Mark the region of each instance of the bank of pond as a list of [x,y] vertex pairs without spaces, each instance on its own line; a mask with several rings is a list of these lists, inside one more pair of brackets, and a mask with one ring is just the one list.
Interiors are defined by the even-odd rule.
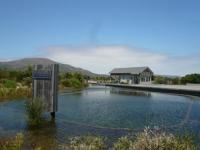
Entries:
[[[54,120],[51,118],[49,113],[41,111],[42,103],[38,102],[37,104],[31,103],[31,99],[21,98],[0,102],[0,146],[4,148],[16,147],[19,149],[38,149],[44,150],[63,149],[79,149],[84,148],[87,150],[102,150],[106,149],[121,150],[121,149],[128,150],[144,150],[148,148],[161,150],[164,149],[183,149],[191,150],[199,148],[200,134],[200,98],[180,95],[159,93],[111,87],[97,86],[93,86],[76,91],[72,90],[59,93],[58,100],[58,111]],[[37,114],[41,120],[34,120],[36,112],[41,112],[41,119],[39,114]]]

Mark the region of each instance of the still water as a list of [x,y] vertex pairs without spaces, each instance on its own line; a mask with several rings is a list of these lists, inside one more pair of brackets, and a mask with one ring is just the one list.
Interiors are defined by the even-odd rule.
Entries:
[[27,125],[27,118],[25,108],[25,100],[14,100],[0,103],[0,138],[8,137],[22,131],[26,136],[27,144],[34,145],[34,144],[46,147],[55,142],[63,143],[67,142],[70,137],[89,134],[103,136],[107,137],[109,142],[113,142],[119,137],[132,133],[136,133],[142,130],[147,126],[154,129],[160,129],[169,132],[181,133],[186,132],[192,133],[199,137],[200,133],[200,98],[180,95],[157,93],[116,88],[106,87],[95,87],[90,87],[82,91],[61,93],[59,94],[58,111],[55,120],[51,120],[49,113],[43,115],[47,121],[46,125],[37,129],[32,128]]

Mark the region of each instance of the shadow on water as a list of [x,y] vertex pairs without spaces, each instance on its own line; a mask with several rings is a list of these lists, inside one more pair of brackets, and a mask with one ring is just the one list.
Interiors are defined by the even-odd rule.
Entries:
[[114,94],[125,95],[139,96],[143,96],[150,97],[151,95],[151,93],[146,91],[143,91],[131,90],[119,88],[111,88],[110,93]]

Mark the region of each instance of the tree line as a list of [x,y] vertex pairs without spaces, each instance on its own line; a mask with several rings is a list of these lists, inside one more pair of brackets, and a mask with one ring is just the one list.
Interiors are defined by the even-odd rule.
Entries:
[[182,77],[174,77],[174,78],[162,76],[155,76],[154,79],[154,83],[157,84],[176,84],[174,85],[181,84],[185,84],[189,83],[196,84],[200,84],[200,74],[196,73],[192,74],[189,74]]

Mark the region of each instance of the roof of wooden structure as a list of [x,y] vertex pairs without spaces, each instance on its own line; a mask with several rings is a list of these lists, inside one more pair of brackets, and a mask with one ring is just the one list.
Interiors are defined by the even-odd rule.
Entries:
[[148,70],[153,74],[152,70],[148,67],[146,66],[144,67],[136,67],[122,68],[115,68],[109,73],[112,74],[139,74],[146,70]]

